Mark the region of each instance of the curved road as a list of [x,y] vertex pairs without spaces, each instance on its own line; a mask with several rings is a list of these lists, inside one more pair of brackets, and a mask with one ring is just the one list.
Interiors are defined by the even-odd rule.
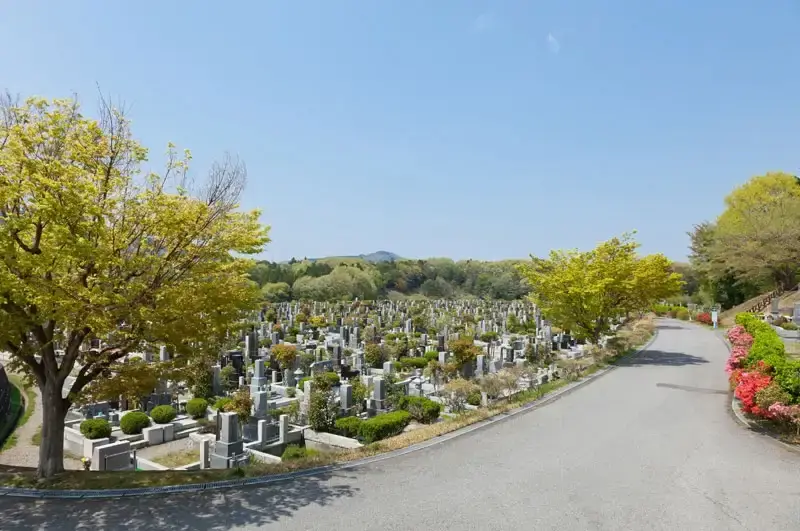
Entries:
[[54,529],[195,530],[218,529],[343,530],[580,530],[800,530],[800,456],[738,425],[729,411],[727,384],[723,368],[727,351],[721,340],[709,331],[676,321],[662,321],[657,339],[648,351],[582,388],[542,408],[421,451],[358,468],[303,478],[279,486],[166,497],[108,501],[52,501],[0,500],[0,530]]

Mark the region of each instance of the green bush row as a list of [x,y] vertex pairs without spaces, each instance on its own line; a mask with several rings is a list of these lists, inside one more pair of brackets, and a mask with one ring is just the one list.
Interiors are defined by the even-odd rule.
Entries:
[[359,434],[365,443],[370,443],[400,434],[412,419],[409,411],[399,410],[379,415],[364,421],[360,424]]
[[358,417],[352,416],[350,417],[344,417],[336,420],[335,425],[337,432],[346,437],[355,438],[359,435],[360,428],[364,421]]
[[736,316],[735,323],[744,327],[747,332],[753,336],[754,340],[747,357],[744,362],[744,368],[751,368],[761,361],[773,368],[775,381],[779,384],[782,389],[791,394],[795,402],[800,398],[800,360],[787,357],[784,343],[772,327],[755,315],[750,313],[741,313]]
[[401,368],[410,369],[424,369],[428,364],[430,360],[424,357],[403,357],[398,360],[398,362]]

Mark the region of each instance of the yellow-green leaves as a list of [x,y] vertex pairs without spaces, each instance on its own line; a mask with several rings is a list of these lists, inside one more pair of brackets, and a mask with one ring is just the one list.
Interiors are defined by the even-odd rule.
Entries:
[[797,265],[800,261],[800,182],[796,177],[783,173],[768,173],[763,176],[755,177],[729,194],[726,200],[726,209],[719,217],[713,230],[712,242],[709,249],[709,257],[722,273],[734,273],[737,278],[756,282],[766,280],[773,281],[787,289],[795,285]]
[[[75,101],[33,98],[18,106],[6,100],[0,111],[0,340],[43,386],[48,379],[61,383],[77,362],[83,367],[71,391],[75,400],[89,382],[101,377],[121,384],[110,391],[124,394],[125,381],[146,380],[144,372],[184,365],[216,348],[227,328],[260,301],[258,289],[246,276],[253,262],[239,257],[259,252],[268,241],[268,229],[259,223],[259,212],[238,212],[237,203],[244,176],[243,165],[227,162],[214,168],[205,189],[191,191],[184,178],[192,154],[185,150],[181,155],[173,144],[168,147],[168,164],[163,175],[140,171],[148,151],[133,138],[127,119],[119,112],[103,105],[98,121],[84,117]],[[176,353],[169,367],[122,364],[126,352],[139,349],[144,342],[170,344]],[[104,340],[104,348],[91,356],[77,347],[93,338]],[[60,366],[54,356],[55,346],[67,352]]]
[[630,233],[602,243],[590,251],[552,251],[548,259],[532,258],[531,262],[518,266],[519,272],[526,277],[531,287],[531,299],[541,307],[546,317],[559,327],[595,341],[610,331],[610,320],[628,312],[647,309],[654,302],[678,293],[681,285],[680,275],[671,272],[669,259],[659,254],[639,258],[636,253],[638,246]]

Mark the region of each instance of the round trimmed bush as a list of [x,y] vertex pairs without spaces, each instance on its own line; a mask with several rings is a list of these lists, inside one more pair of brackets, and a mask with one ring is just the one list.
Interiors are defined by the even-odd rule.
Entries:
[[123,433],[129,435],[140,434],[143,429],[150,426],[150,418],[144,412],[138,411],[133,411],[123,416],[120,420],[120,428]]
[[187,402],[186,407],[187,414],[189,414],[193,419],[197,419],[205,416],[208,406],[208,402],[203,398],[193,398]]
[[676,313],[675,317],[681,320],[688,320],[689,318],[689,312],[687,308],[681,307],[677,309],[675,313]]
[[107,420],[98,418],[99,419],[87,419],[80,424],[80,430],[81,434],[88,439],[97,439],[110,437],[112,431],[112,427]]
[[151,410],[150,417],[158,424],[165,424],[169,423],[174,420],[177,415],[176,409],[171,406],[167,405],[162,405],[156,407]]
[[412,418],[420,423],[429,424],[435,422],[439,417],[441,410],[441,404],[426,397],[403,396],[398,405],[399,409],[408,411]]

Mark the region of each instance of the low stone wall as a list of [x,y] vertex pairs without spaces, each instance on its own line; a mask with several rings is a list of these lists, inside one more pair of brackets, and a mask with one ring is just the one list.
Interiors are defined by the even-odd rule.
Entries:
[[308,448],[324,452],[333,452],[345,449],[354,449],[361,448],[363,445],[355,439],[350,438],[334,434],[322,432],[316,432],[310,428],[303,431],[303,435],[306,449]]

